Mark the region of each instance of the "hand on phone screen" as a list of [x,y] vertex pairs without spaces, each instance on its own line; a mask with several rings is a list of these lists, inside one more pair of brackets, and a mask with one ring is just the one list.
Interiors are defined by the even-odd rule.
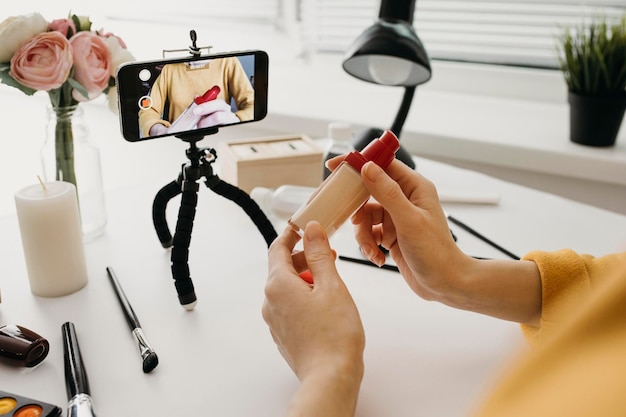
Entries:
[[231,111],[231,106],[221,99],[206,102],[197,106],[193,111],[200,119],[197,124],[197,128],[204,128],[218,125],[235,123],[239,121],[238,117]]
[[199,126],[198,123],[206,114],[206,112],[197,112],[196,109],[200,106],[209,102],[216,100],[221,90],[219,86],[213,86],[202,95],[196,96],[189,105],[177,119],[167,128],[166,133],[172,133],[186,131],[205,126]]

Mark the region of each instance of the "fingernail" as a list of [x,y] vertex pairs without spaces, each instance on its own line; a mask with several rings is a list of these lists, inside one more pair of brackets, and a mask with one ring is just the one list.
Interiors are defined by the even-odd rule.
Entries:
[[366,258],[371,262],[376,265],[380,267],[381,266],[385,263],[385,259],[379,259],[379,254],[378,249],[374,247],[369,245],[366,245],[361,247],[361,251]]
[[315,222],[311,222],[306,226],[305,237],[308,241],[324,240],[324,232],[319,223]]
[[310,284],[314,284],[314,281],[313,276],[310,270],[308,270],[299,274],[299,277],[306,282]]
[[361,251],[366,258],[370,260],[371,260],[374,258],[375,254],[374,248],[372,246],[368,245],[363,245],[365,246],[361,246]]
[[366,177],[369,181],[373,182],[377,181],[381,174],[382,170],[376,163],[372,162],[367,162],[363,167],[364,172]]

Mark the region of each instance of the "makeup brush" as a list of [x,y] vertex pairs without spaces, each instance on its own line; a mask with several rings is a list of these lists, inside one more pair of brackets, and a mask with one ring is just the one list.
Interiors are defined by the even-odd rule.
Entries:
[[133,336],[136,339],[143,362],[143,373],[150,373],[158,364],[158,356],[147,340],[141,327],[140,323],[121,286],[112,268],[108,266],[106,269],[112,285],[114,289],[121,307],[123,308],[124,314]]
[[95,417],[90,393],[90,389],[86,371],[79,346],[73,322],[67,322],[62,325],[66,389],[68,400],[68,417]]

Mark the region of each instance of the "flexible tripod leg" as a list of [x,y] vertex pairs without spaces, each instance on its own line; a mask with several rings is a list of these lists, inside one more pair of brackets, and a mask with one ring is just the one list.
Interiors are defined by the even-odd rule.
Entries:
[[[188,263],[189,249],[196,210],[199,186],[194,180],[183,180],[184,176],[180,176],[177,181],[173,181],[162,188],[155,197],[152,209],[153,223],[158,237],[163,247],[168,248],[172,247],[171,260],[171,271],[180,304],[186,309],[190,310],[194,308],[197,301]],[[167,205],[171,199],[182,193],[174,237],[172,237],[167,223],[166,214]]]
[[164,248],[172,247],[173,239],[167,224],[166,215],[166,208],[170,200],[182,192],[181,188],[180,181],[172,181],[172,182],[163,187],[156,195],[153,203],[152,210],[153,224],[159,240]]
[[171,265],[172,276],[175,282],[175,286],[180,304],[187,310],[192,310],[195,306],[197,300],[192,280],[190,276],[190,271],[188,263],[189,249],[195,216],[198,196],[197,193],[199,187],[196,182],[184,181],[182,189],[182,195],[174,237],[172,242]]
[[[187,153],[190,163],[183,166],[182,172],[177,180],[170,183],[161,189],[157,194],[153,203],[153,223],[161,244],[166,248],[172,247],[171,259],[172,263],[171,270],[180,304],[187,310],[193,309],[197,301],[188,263],[190,244],[198,197],[197,192],[199,188],[197,180],[204,177],[206,185],[216,193],[234,202],[242,208],[254,223],[264,238],[268,247],[277,236],[275,229],[265,214],[249,195],[242,190],[221,180],[218,176],[213,174],[211,164],[215,159],[207,161],[207,155],[217,156],[210,148],[198,148],[193,144]],[[166,217],[166,208],[169,201],[174,197],[182,193],[175,233],[173,239],[168,227]]]
[[278,236],[272,224],[267,217],[254,200],[245,192],[239,188],[220,179],[216,174],[206,179],[205,183],[212,191],[234,202],[242,208],[254,223],[263,236],[268,247],[274,240]]

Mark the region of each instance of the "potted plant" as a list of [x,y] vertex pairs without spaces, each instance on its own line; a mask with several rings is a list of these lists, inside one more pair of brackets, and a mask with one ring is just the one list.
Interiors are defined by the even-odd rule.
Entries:
[[599,18],[587,25],[582,25],[577,28],[566,28],[560,37],[559,63],[568,87],[568,100],[570,107],[570,138],[573,142],[590,146],[614,146],[626,107],[626,15],[616,23],[610,24],[603,18]]

